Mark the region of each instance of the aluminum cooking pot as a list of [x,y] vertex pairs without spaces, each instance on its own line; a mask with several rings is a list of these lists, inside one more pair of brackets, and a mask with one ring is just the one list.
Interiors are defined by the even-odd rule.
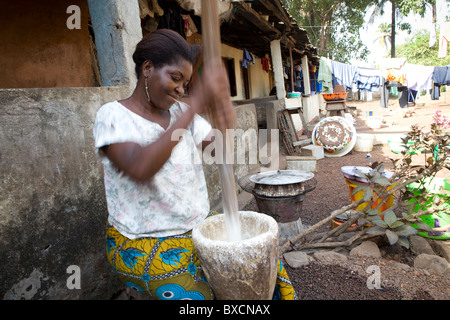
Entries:
[[314,174],[308,171],[296,170],[279,170],[275,171],[270,171],[258,173],[253,175],[248,178],[254,185],[252,192],[257,195],[267,197],[288,197],[295,196],[309,192],[315,189],[317,182],[315,178],[313,182],[316,182],[311,186],[306,186],[305,183],[314,178]]

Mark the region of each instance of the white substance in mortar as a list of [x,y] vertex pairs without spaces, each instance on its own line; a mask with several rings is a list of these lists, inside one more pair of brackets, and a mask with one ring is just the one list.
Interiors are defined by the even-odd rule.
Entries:
[[238,209],[238,204],[235,186],[234,173],[233,169],[232,164],[228,164],[227,159],[227,151],[232,150],[230,147],[230,143],[231,139],[227,135],[226,140],[227,148],[224,149],[223,156],[223,163],[218,165],[219,176],[222,183],[222,192],[223,206],[225,217],[225,223],[228,237],[228,241],[242,241],[241,226]]

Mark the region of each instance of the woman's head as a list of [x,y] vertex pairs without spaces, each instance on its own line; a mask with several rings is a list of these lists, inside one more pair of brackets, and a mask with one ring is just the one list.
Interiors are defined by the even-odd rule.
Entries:
[[150,61],[155,68],[160,68],[164,66],[177,63],[183,59],[193,64],[193,59],[190,46],[181,35],[176,32],[169,29],[158,29],[145,37],[139,42],[133,55],[133,59],[136,65],[135,70],[138,78],[141,76],[143,63],[146,61]]

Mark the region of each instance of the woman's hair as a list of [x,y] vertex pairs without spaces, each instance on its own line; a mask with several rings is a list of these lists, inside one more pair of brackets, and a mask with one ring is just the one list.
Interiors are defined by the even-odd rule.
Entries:
[[145,61],[150,61],[157,69],[167,65],[175,64],[181,60],[185,60],[193,64],[193,58],[190,45],[186,41],[181,35],[174,31],[169,29],[159,29],[144,37],[137,45],[133,56],[133,60],[135,63],[135,70],[138,78],[140,77],[142,66]]

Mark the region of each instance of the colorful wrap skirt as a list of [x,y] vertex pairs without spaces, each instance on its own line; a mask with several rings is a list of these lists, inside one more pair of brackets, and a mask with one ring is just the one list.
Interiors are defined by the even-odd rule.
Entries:
[[[191,231],[184,234],[161,238],[141,238],[132,240],[125,237],[116,230],[112,225],[108,224],[106,235],[106,246],[108,259],[115,271],[126,286],[159,300],[179,300],[183,299],[202,300],[214,300],[214,295],[207,281],[194,248]],[[278,260],[278,271],[275,290],[273,300],[297,300],[297,295],[280,260]],[[211,212],[210,216],[218,213]]]

